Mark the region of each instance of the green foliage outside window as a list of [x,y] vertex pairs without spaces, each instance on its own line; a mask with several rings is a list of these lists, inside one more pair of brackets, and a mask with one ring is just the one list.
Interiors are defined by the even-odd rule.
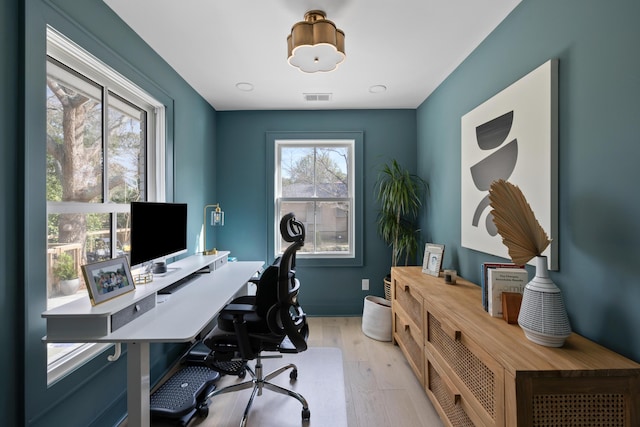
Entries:
[[67,253],[63,251],[57,258],[53,267],[53,272],[56,277],[60,280],[69,280],[74,279],[79,277],[73,257]]

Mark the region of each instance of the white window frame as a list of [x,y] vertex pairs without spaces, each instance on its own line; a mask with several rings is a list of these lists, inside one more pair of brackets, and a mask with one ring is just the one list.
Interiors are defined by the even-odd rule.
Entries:
[[[355,143],[355,139],[275,139],[274,188],[275,203],[274,228],[274,253],[280,255],[284,252],[280,246],[281,242],[279,226],[279,215],[281,204],[285,202],[298,202],[311,201],[315,202],[330,201],[341,201],[349,204],[349,219],[348,234],[349,250],[338,252],[310,252],[298,251],[297,258],[313,258],[318,259],[329,258],[333,259],[337,258],[352,259],[356,257],[356,233],[355,220],[356,216],[355,189]],[[347,165],[348,187],[348,195],[343,198],[330,198],[312,197],[302,198],[282,197],[281,147],[297,147],[346,147],[349,151],[349,160]],[[307,239],[311,238],[307,234]]]
[[[105,87],[110,91],[127,99],[147,111],[146,182],[146,201],[165,201],[166,185],[166,161],[165,142],[166,113],[164,105],[104,63],[48,25],[47,30],[47,55]],[[47,385],[51,386],[59,380],[114,344],[102,344],[92,343],[83,345],[72,352],[47,366]],[[100,212],[109,213],[128,212],[128,206],[109,203],[96,204],[65,202],[47,202],[47,214],[71,212],[77,213]]]

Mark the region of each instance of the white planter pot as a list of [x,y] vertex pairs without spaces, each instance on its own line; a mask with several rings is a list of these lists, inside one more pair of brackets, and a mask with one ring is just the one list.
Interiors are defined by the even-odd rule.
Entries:
[[74,278],[76,279],[64,280],[60,280],[59,282],[60,288],[60,292],[64,295],[72,295],[76,293],[80,286],[80,282],[79,278]]
[[367,296],[364,300],[364,304],[362,322],[362,329],[364,334],[369,337],[381,341],[391,341],[392,335],[392,317],[391,302],[383,298],[372,296]]

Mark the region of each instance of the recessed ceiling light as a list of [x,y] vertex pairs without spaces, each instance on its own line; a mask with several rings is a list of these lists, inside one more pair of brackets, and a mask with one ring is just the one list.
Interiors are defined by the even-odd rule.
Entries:
[[254,88],[253,84],[246,82],[240,82],[236,84],[236,88],[239,90],[247,92],[252,91]]
[[387,87],[384,85],[374,85],[369,88],[369,92],[374,93],[381,93],[387,90]]

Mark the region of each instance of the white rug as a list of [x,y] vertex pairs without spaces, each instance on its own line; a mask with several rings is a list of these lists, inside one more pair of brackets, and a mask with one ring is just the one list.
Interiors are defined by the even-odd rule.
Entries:
[[[286,355],[278,359],[263,359],[263,372],[267,373],[289,363],[295,363],[298,368],[298,380],[292,383],[288,371],[273,379],[274,383],[302,394],[309,404],[311,415],[309,422],[301,422],[302,405],[295,399],[264,388],[262,396],[255,397],[248,419],[247,427],[287,427],[291,426],[340,427],[347,427],[347,418],[342,353],[339,348],[313,347],[302,353]],[[238,427],[251,393],[251,389],[219,395],[211,399],[208,418],[195,418],[189,426],[210,427]],[[216,383],[219,388],[237,382],[244,381],[232,376],[224,376]],[[255,363],[249,362],[252,369]],[[245,379],[249,378],[248,373]]]

